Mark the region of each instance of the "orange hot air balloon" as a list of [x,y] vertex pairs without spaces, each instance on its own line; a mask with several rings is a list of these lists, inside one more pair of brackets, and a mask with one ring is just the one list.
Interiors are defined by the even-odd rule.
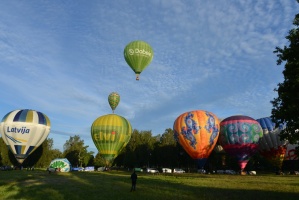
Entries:
[[220,127],[219,122],[217,116],[210,112],[201,110],[196,110],[181,114],[175,121],[173,126],[174,132],[174,137],[189,155],[189,156],[197,161],[199,170],[203,168],[210,154],[215,146],[218,139]]

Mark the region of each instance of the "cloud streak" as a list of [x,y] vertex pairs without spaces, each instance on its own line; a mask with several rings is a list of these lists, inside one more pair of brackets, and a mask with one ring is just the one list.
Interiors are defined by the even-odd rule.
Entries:
[[[2,106],[0,111],[3,116],[12,109],[29,108],[45,112],[50,118],[53,132],[49,137],[53,137],[55,148],[62,149],[63,143],[73,134],[78,133],[95,152],[95,148],[90,137],[90,126],[97,117],[111,112],[107,99],[109,94],[116,90],[121,96],[121,101],[115,112],[125,117],[131,122],[134,128],[141,130],[151,130],[155,134],[162,134],[166,128],[171,128],[176,117],[184,112],[197,109],[210,111],[223,118],[236,114],[243,114],[258,118],[271,115],[271,100],[277,95],[272,91],[282,79],[282,67],[276,67],[276,58],[273,52],[276,46],[286,45],[285,36],[292,27],[292,21],[299,5],[294,1],[260,2],[238,1],[217,1],[209,2],[203,1],[153,0],[149,1],[94,2],[76,1],[27,3],[6,1],[0,9],[0,63],[1,67],[0,88],[3,95],[0,101]],[[127,65],[123,57],[123,49],[131,40],[146,40],[154,48],[154,60],[140,76],[140,81],[135,81],[134,73]]]

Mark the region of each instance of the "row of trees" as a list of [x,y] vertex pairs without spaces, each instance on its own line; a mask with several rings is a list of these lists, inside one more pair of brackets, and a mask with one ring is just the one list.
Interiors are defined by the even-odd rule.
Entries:
[[[126,169],[128,168],[139,167],[143,168],[152,167],[163,168],[161,167],[173,168],[177,167],[192,171],[197,171],[197,166],[195,162],[174,139],[172,129],[168,128],[162,135],[153,136],[151,131],[142,131],[134,130],[130,141],[128,144],[114,161],[113,166],[121,167]],[[34,166],[40,168],[44,168],[48,167],[51,161],[56,158],[66,158],[71,162],[72,166],[94,166],[96,167],[105,166],[104,161],[98,152],[94,158],[94,152],[88,151],[86,146],[80,136],[75,135],[65,142],[63,152],[57,149],[53,149],[53,139],[49,138],[26,159],[22,165],[24,168]],[[218,169],[231,169],[238,170],[239,168],[236,159],[225,154],[221,154],[213,151],[208,160],[205,166],[206,170],[212,171]],[[17,162],[13,155],[7,148],[2,139],[0,141],[0,165],[9,165],[20,166]],[[255,170],[258,168],[273,169],[270,164],[257,154],[250,161],[247,166],[247,170]]]

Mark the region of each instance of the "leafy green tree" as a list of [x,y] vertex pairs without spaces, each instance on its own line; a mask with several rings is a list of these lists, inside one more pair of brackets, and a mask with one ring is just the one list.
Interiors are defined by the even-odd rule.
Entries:
[[97,153],[94,159],[94,165],[96,168],[100,167],[104,167],[106,164],[105,159],[99,154],[101,153]]
[[10,161],[9,154],[9,150],[3,140],[1,136],[0,141],[0,164],[3,165],[12,165],[12,162]]
[[[299,80],[299,14],[297,14],[294,19],[293,23],[295,27],[289,31],[289,35],[285,37],[289,41],[289,45],[282,48],[276,47],[274,53],[276,53],[278,58],[277,63],[279,65],[285,62],[285,67],[283,71],[284,78],[284,82],[278,84],[278,88],[274,89],[278,93],[278,97],[271,101],[273,105],[272,113],[272,117],[273,121],[279,124],[286,123],[286,130],[281,133],[281,138],[289,140],[289,142],[293,144],[298,143],[299,139]],[[296,1],[299,3],[299,0]]]
[[178,154],[177,149],[176,147],[177,143],[174,138],[172,129],[169,128],[165,130],[165,132],[159,137],[159,141],[157,144],[155,148],[155,153],[158,165],[162,167],[174,168],[176,165],[177,160],[178,158]]
[[48,167],[51,161],[56,158],[61,158],[62,156],[62,155],[61,151],[57,149],[53,149],[54,142],[52,138],[47,138],[43,143],[41,146],[42,150],[42,154],[40,158],[38,160],[34,165],[37,167]]
[[70,139],[66,141],[66,142],[64,145],[64,150],[63,154],[65,158],[67,158],[72,165],[73,166],[85,166],[88,164],[89,160],[93,154],[93,152],[88,152],[87,149],[90,146],[85,146],[84,144],[84,140],[81,140],[80,136],[78,135],[74,135],[76,136],[70,136]]

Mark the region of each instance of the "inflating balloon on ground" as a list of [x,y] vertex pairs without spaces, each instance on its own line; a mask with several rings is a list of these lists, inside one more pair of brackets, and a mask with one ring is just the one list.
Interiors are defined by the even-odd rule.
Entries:
[[286,140],[281,140],[279,135],[280,133],[285,127],[282,125],[279,126],[272,122],[271,118],[270,117],[267,117],[263,118],[257,119],[263,130],[263,136],[260,141],[259,148],[259,150],[260,154],[274,166],[278,169],[276,170],[281,170],[282,165],[287,148],[288,141]]

